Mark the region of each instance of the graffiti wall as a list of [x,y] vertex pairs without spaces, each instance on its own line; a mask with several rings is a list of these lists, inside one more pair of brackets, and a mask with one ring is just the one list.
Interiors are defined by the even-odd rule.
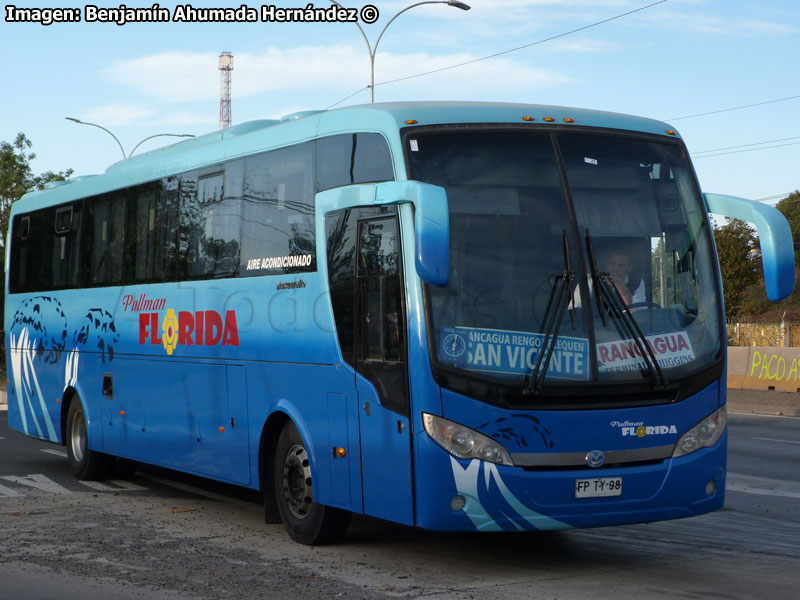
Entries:
[[732,347],[728,346],[728,387],[739,389],[755,389],[787,391],[796,392],[800,391],[800,348],[786,348],[757,346],[745,347]]

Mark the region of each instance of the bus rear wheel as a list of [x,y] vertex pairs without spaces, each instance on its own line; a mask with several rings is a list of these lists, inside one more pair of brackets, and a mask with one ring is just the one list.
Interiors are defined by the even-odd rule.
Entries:
[[110,456],[89,449],[88,432],[84,410],[79,396],[75,395],[72,400],[68,411],[66,433],[66,442],[68,462],[72,473],[80,480],[95,480],[107,477],[113,464]]
[[323,545],[338,541],[344,535],[350,520],[350,512],[314,502],[311,460],[304,443],[295,425],[290,421],[284,427],[278,439],[273,469],[274,485],[278,510],[286,530],[291,538],[297,542],[307,545]]

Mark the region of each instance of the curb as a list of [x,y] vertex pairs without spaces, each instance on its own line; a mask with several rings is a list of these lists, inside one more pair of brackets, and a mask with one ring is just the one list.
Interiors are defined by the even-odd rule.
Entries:
[[736,389],[728,388],[727,393],[727,404],[729,412],[778,416],[800,417],[800,394],[796,393],[771,390]]

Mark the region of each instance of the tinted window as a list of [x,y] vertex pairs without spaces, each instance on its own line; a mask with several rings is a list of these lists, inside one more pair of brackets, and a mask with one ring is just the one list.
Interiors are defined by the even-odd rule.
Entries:
[[355,322],[355,256],[357,219],[351,216],[352,211],[348,209],[326,215],[328,270],[332,305],[338,337],[344,360],[350,365],[355,366],[354,334]]
[[359,223],[359,241],[357,274],[361,287],[363,302],[363,333],[362,354],[359,358],[363,360],[397,361],[404,360],[405,353],[401,298],[402,294],[400,275],[400,247],[397,220],[394,216],[389,218],[364,221]]
[[[275,151],[93,197],[80,202],[14,216],[9,283],[11,293],[56,289],[81,285],[88,287],[195,279],[304,272],[316,270],[314,215],[315,142],[311,142]],[[353,144],[354,136],[348,136],[353,157],[365,153],[364,168],[355,168],[356,177],[367,177],[371,162],[389,151],[369,150],[370,144],[385,143],[380,136],[370,135],[375,140]]]
[[258,275],[303,272],[316,270],[314,254],[314,188],[313,175],[314,147],[313,142],[246,158],[242,211],[240,275]]
[[155,182],[133,188],[128,201],[128,211],[126,260],[129,270],[126,279],[132,282],[154,282],[174,280],[176,272],[177,226],[177,210],[179,190],[179,177],[171,177],[159,182]]
[[24,215],[16,215],[13,222],[13,230],[9,284],[11,293],[38,291],[78,286],[80,270],[80,229],[81,217],[80,202],[68,205],[48,208]]
[[387,141],[378,133],[362,133],[360,134],[343,134],[317,140],[317,190],[321,191],[351,184],[394,180],[393,167]]
[[9,284],[11,293],[40,290],[44,288],[45,256],[43,241],[45,237],[44,215],[42,210],[37,212],[24,215],[15,215],[13,222],[13,232]]
[[61,288],[76,287],[79,282],[80,228],[81,215],[80,204],[76,203],[71,205],[46,209],[45,213],[47,222],[51,235],[45,237],[45,242],[49,247],[51,270],[47,288]]
[[86,256],[87,272],[85,280],[89,286],[112,285],[121,283],[123,278],[125,221],[126,205],[124,193],[117,192],[86,201],[87,213],[87,247]]
[[228,164],[224,170],[216,170],[210,173],[192,174],[181,178],[181,278],[210,278],[236,276],[239,265],[239,240],[241,219],[243,160]]

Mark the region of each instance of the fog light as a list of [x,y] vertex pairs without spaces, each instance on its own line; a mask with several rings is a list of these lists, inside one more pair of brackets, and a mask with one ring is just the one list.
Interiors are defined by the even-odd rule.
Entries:
[[452,510],[457,511],[461,511],[464,507],[466,502],[464,497],[460,495],[456,495],[458,496],[453,497],[451,501],[451,506]]
[[711,496],[715,493],[716,489],[716,483],[714,480],[710,480],[706,485],[706,494],[707,496]]

